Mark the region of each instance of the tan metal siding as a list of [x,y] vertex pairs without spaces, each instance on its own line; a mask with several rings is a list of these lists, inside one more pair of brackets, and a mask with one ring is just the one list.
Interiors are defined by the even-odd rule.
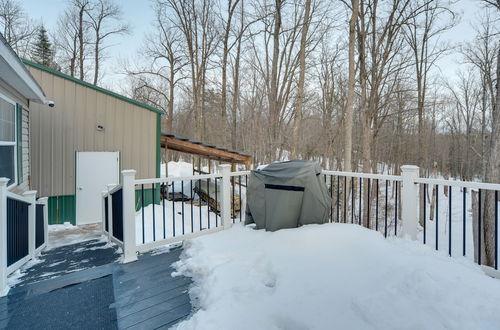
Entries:
[[[39,189],[42,196],[74,195],[75,191],[75,151],[119,151],[121,155],[121,169],[136,169],[138,178],[150,178],[156,176],[156,113],[65,79],[29,66],[30,71],[46,93],[47,98],[55,102],[55,108],[33,104],[31,108],[32,122],[32,133],[38,137],[32,140],[32,180],[34,189]],[[98,131],[96,125],[103,125],[104,131]]]

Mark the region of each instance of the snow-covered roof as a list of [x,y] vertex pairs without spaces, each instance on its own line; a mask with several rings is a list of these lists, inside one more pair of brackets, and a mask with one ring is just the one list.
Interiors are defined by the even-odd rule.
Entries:
[[0,32],[0,65],[1,79],[7,84],[28,100],[39,103],[46,103],[47,101],[43,90],[30,73],[12,48],[2,34]]

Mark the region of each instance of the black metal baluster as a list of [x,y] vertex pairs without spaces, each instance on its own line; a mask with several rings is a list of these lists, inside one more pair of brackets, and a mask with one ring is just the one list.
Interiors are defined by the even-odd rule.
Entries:
[[233,224],[235,223],[235,178],[233,175],[232,180],[232,203],[231,216]]
[[439,218],[439,191],[438,186],[437,184],[435,188],[436,190],[436,214],[435,233],[435,249],[438,250],[438,234],[439,228],[438,224]]
[[347,201],[347,178],[348,177],[344,176],[344,195],[343,212],[343,223],[347,223],[347,215],[346,211]]
[[367,228],[371,228],[370,225],[370,194],[371,180],[372,179],[368,178],[367,187]]
[[452,186],[449,186],[448,191],[448,214],[448,240],[449,246],[448,253],[449,251],[449,256],[451,256],[452,242],[452,196]]
[[172,208],[173,226],[173,237],[177,236],[176,235],[176,222],[175,205],[175,183],[176,182],[172,181],[172,196],[171,194],[172,200]]
[[[162,200],[162,204],[163,212],[162,210],[163,220],[163,238],[166,239],[166,218],[165,211],[166,213],[165,206],[165,202],[166,196],[163,196]],[[163,188],[165,188],[165,184],[163,182]],[[168,191],[167,189],[167,193],[168,195]],[[164,192],[164,189],[163,190]]]
[[152,220],[153,222],[153,226],[152,231],[153,229],[153,241],[156,241],[156,236],[155,223],[156,225],[155,218],[155,185],[153,182],[152,187],[152,198],[153,216]]
[[216,227],[218,227],[218,195],[217,197],[218,192],[217,181],[218,177],[214,178],[215,184],[215,205]]
[[397,232],[398,214],[398,183],[396,180],[393,187],[396,189],[395,194],[395,234],[397,237]]
[[495,201],[494,199],[495,207],[495,269],[498,269],[498,191],[495,191]]
[[141,187],[141,194],[142,218],[142,237],[143,245],[145,242],[145,225],[144,208],[144,184],[142,184]]
[[362,180],[363,179],[359,178],[359,211],[358,216],[359,214],[358,224],[361,225],[362,223],[362,204],[361,206],[362,200]]
[[463,190],[463,206],[462,210],[463,214],[463,256],[467,255],[466,254],[466,194],[467,188],[464,187]]
[[426,194],[427,184],[424,183],[423,186],[423,244],[426,244]]
[[182,208],[182,212],[181,216],[182,222],[182,230],[183,236],[185,233],[185,223],[184,200],[184,188],[183,181],[181,181],[181,185],[182,205],[181,203]]
[[[331,201],[330,216],[330,222],[333,222],[334,215],[333,210],[333,177],[334,176],[330,175],[330,193]],[[246,176],[245,177],[246,179]]]
[[478,264],[481,265],[481,254],[482,256],[481,249],[482,227],[481,203],[482,195],[482,191],[483,190],[479,189],[478,196],[478,242]]
[[[241,186],[241,175],[238,176],[239,188],[239,205],[240,203],[239,210],[240,222],[242,222],[242,203]],[[326,174],[325,176],[325,185],[326,183]]]
[[340,178],[341,177],[337,176],[337,224],[339,221],[339,210],[340,212],[339,206],[340,190],[339,191],[340,183]]
[[376,225],[376,231],[378,231],[378,222],[379,204],[379,179],[376,179],[376,211],[375,209],[376,217],[375,221]]
[[207,190],[208,200],[207,211],[208,229],[210,229],[210,210],[211,204],[210,206],[211,199],[209,190],[210,180],[211,179],[207,179]]
[[194,221],[193,198],[193,180],[190,180],[190,193],[191,203],[190,207],[191,211],[191,217],[190,215],[191,221],[191,231],[193,234],[194,230]]
[[387,230],[388,208],[388,190],[389,180],[386,180],[385,191],[385,214],[384,227],[385,225],[384,233],[384,237],[387,237]]
[[354,177],[351,177],[351,224],[355,223],[354,222],[354,204],[355,206],[354,197]]
[[201,179],[198,180],[199,190],[199,226],[200,232],[202,229],[202,208],[201,201],[202,203],[201,192],[202,194],[201,187]]

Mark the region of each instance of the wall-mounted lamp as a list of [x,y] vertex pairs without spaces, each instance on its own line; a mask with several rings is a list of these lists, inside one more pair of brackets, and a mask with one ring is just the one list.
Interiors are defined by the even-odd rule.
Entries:
[[104,131],[104,126],[100,125],[97,125],[96,127],[97,131]]

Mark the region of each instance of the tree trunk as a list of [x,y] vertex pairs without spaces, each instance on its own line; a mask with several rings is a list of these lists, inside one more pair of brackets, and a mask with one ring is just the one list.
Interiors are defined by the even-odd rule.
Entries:
[[355,32],[359,9],[359,0],[351,0],[352,8],[352,12],[349,24],[349,34],[348,57],[348,64],[349,68],[348,79],[348,93],[347,98],[345,119],[344,154],[344,171],[352,171],[352,136],[353,118],[355,90],[355,47],[356,37]]
[[311,0],[306,0],[305,7],[305,11],[303,21],[301,40],[300,47],[299,59],[299,63],[300,68],[298,85],[297,90],[297,96],[295,110],[293,133],[293,139],[291,157],[292,159],[296,159],[298,156],[298,146],[301,142],[301,125],[303,116],[302,109],[305,97],[304,96],[305,73],[306,69],[306,46],[309,24],[309,20],[311,4]]

